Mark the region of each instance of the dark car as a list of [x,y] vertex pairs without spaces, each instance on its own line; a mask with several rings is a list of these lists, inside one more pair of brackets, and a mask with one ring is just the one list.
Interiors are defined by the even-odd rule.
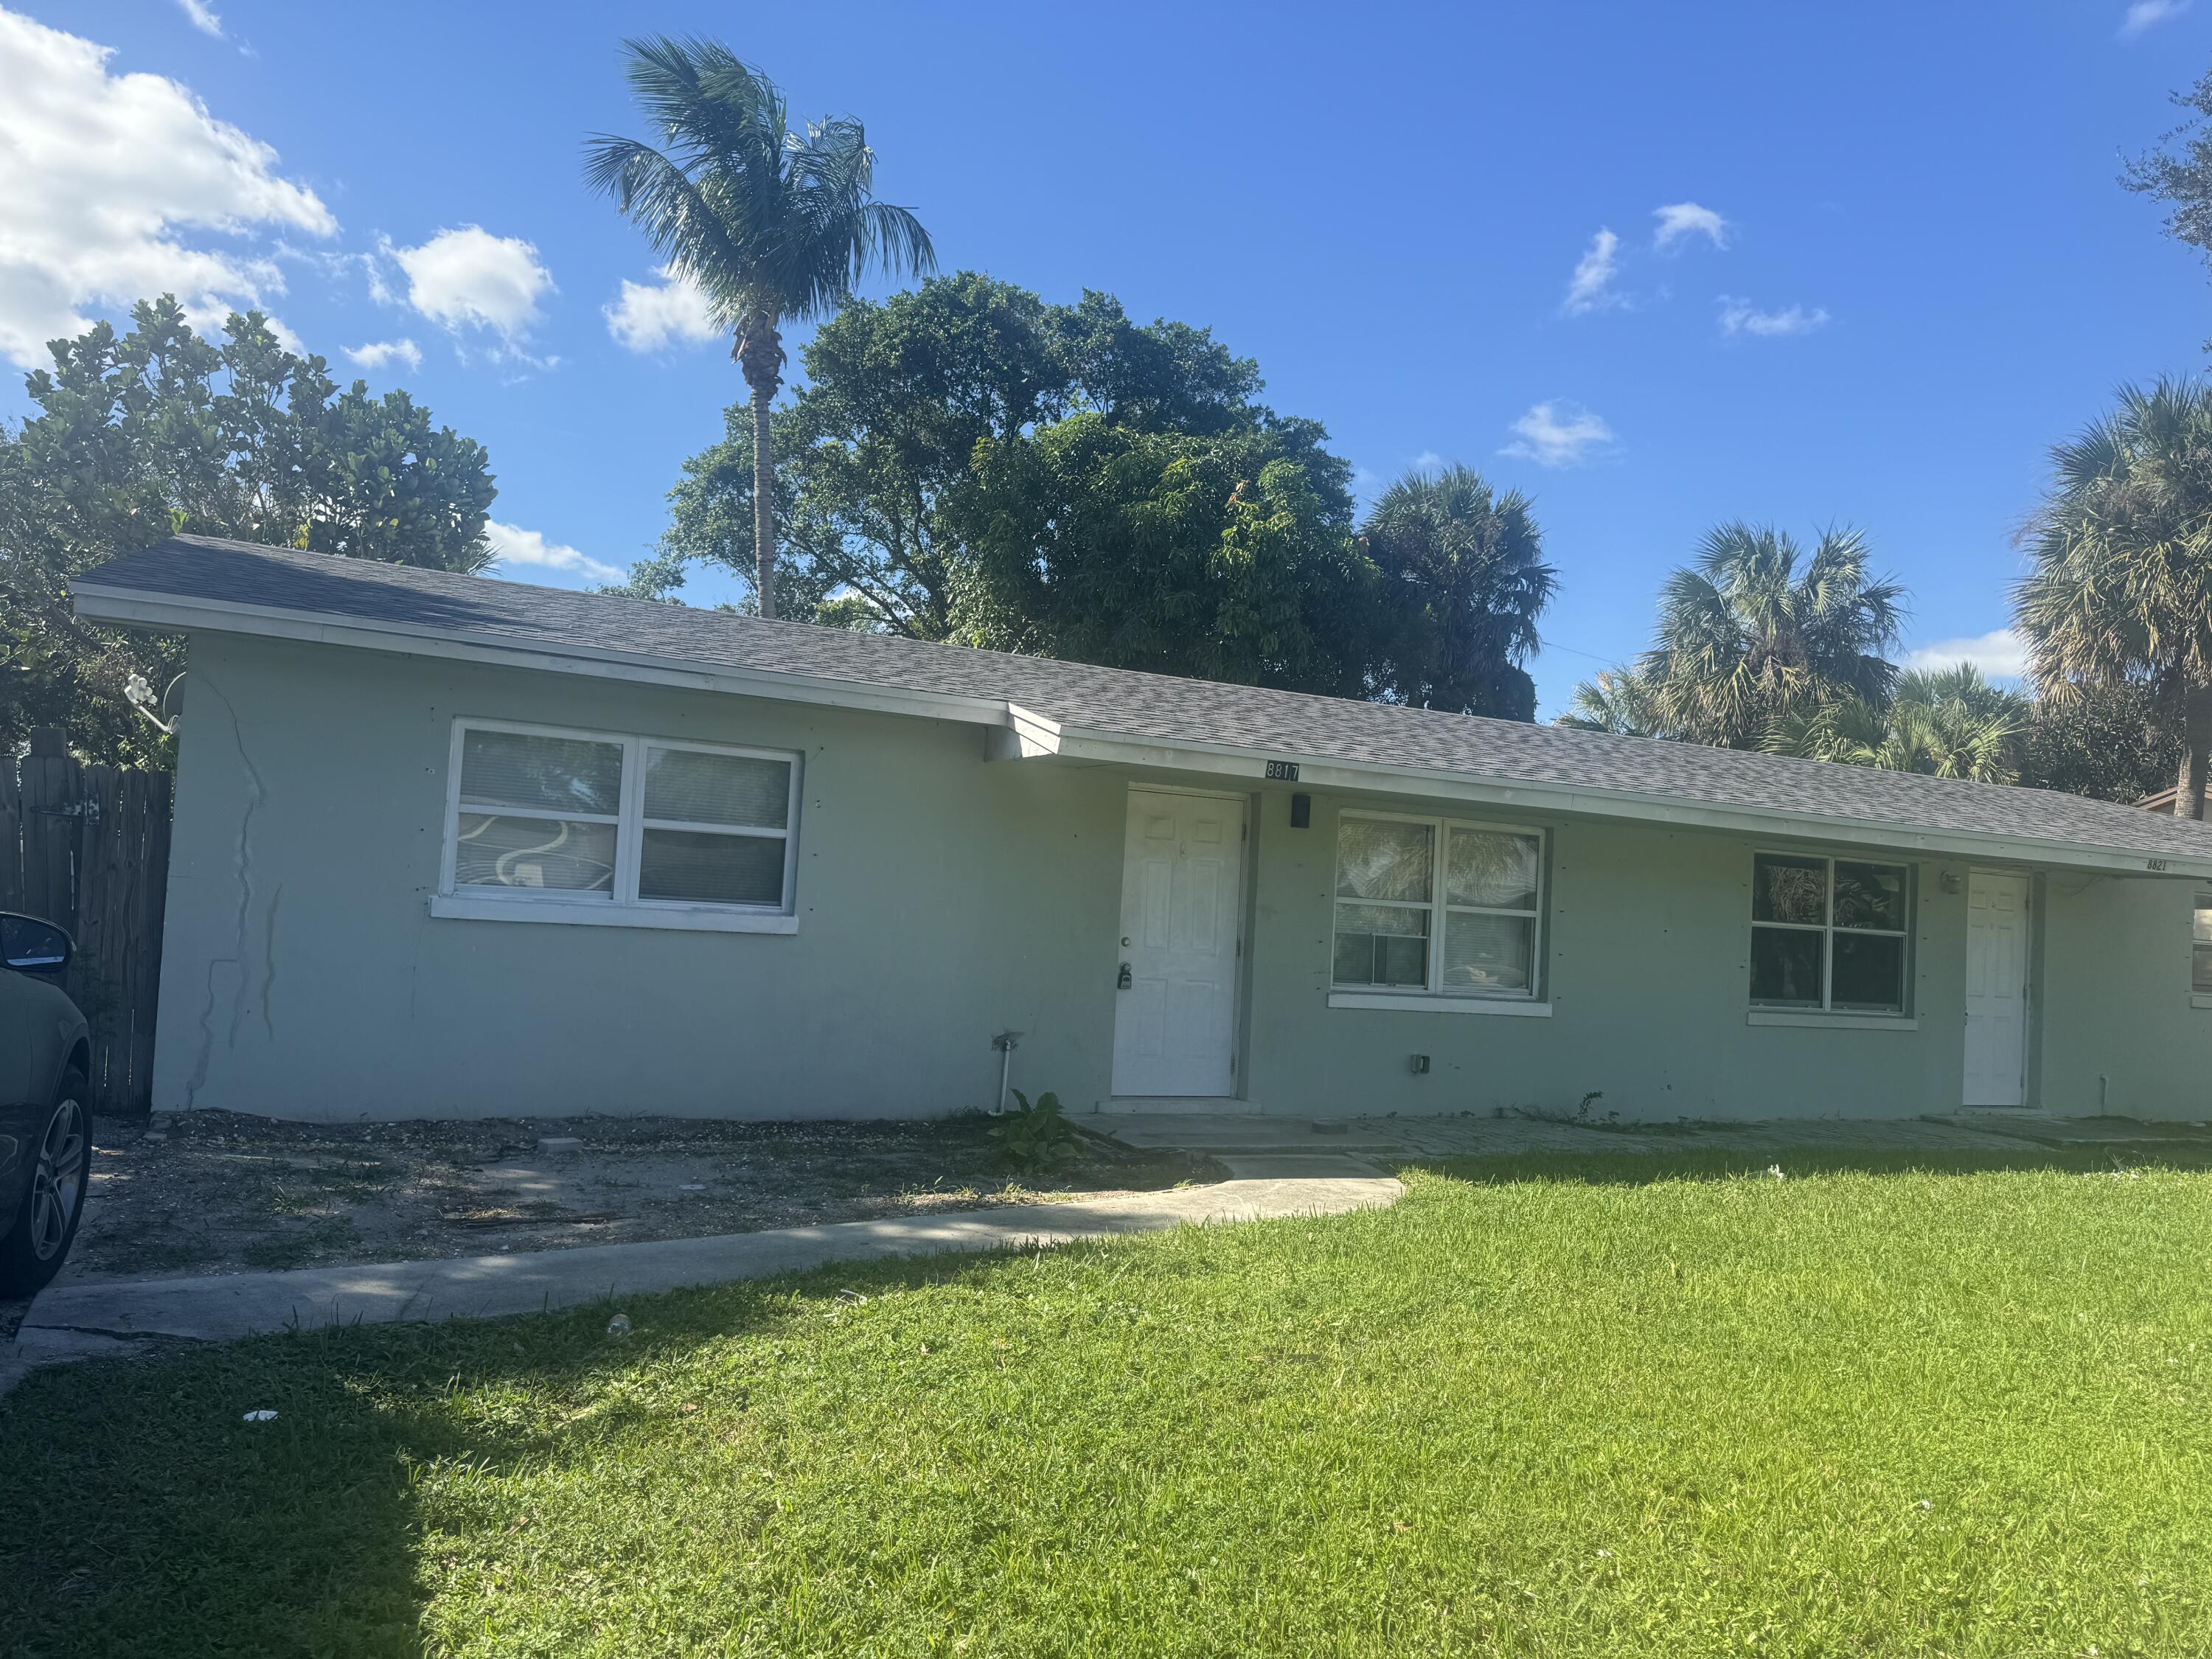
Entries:
[[89,1052],[86,1019],[58,984],[73,946],[65,931],[33,917],[0,912],[0,1296],[27,1296],[46,1285],[60,1268],[82,1218],[90,1164],[90,1127],[87,1082]]

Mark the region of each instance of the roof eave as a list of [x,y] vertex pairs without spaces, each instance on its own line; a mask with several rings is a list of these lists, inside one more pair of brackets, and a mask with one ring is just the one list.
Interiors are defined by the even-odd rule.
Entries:
[[1162,739],[1066,725],[1007,701],[879,685],[871,683],[542,641],[387,620],[337,621],[325,613],[80,583],[72,589],[76,614],[91,619],[145,630],[220,632],[594,677],[623,681],[958,721],[993,729],[992,753],[1009,758],[1064,757],[1261,781],[1270,761],[1295,760],[1303,782],[1316,786],[1826,842],[1989,862],[2212,879],[2212,856],[2153,854],[2019,836],[1917,829],[1843,817],[1701,803],[1674,796],[1286,754],[1283,751],[1186,739]]
[[1264,781],[1267,762],[1295,762],[1299,783],[1317,787],[1468,802],[1480,805],[1908,853],[1988,864],[2086,870],[2117,874],[2212,878],[2212,855],[2160,854],[2018,835],[1917,828],[1842,816],[1720,805],[1646,793],[1469,774],[1440,769],[1382,765],[1226,744],[1154,738],[1044,722],[1014,706],[1023,753]]
[[731,665],[716,665],[599,647],[578,647],[391,621],[337,621],[325,614],[80,584],[72,590],[76,613],[88,618],[143,630],[222,632],[604,678],[624,681],[1005,726],[1008,706],[1002,701]]

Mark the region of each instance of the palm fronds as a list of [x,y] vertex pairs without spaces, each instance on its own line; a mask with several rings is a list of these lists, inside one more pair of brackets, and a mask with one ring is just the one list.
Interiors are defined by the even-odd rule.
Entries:
[[1739,522],[1719,526],[1706,537],[1693,563],[1673,573],[1661,588],[1656,641],[1635,670],[1656,726],[1683,739],[1746,749],[1761,746],[1775,721],[1805,718],[1829,702],[1850,697],[1877,706],[1887,701],[1898,672],[1886,653],[1895,648],[1905,613],[1903,589],[1896,581],[1871,576],[1867,544],[1855,531],[1826,531],[1807,559],[1787,533]]
[[791,131],[786,98],[771,80],[717,42],[659,37],[627,42],[627,77],[654,135],[653,142],[599,134],[586,143],[585,179],[640,227],[659,257],[705,294],[718,322],[733,328],[749,315],[780,321],[815,318],[837,307],[871,270],[925,275],[936,265],[929,236],[912,211],[873,199],[873,155],[860,121],[842,116]]

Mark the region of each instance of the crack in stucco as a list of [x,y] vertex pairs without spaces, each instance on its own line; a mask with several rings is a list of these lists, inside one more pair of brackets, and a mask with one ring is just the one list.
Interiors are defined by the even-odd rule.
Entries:
[[[220,995],[217,986],[219,970],[230,967],[241,975],[232,1012],[227,1046],[234,1049],[244,1011],[243,978],[253,899],[253,869],[251,833],[254,816],[267,799],[267,790],[260,771],[245,749],[241,728],[233,703],[204,670],[195,676],[198,686],[221,703],[229,720],[234,749],[246,777],[246,803],[239,823],[234,849],[234,866],[240,891],[232,954],[210,957],[207,966],[205,1001],[198,1021],[200,1044],[185,1091],[186,1110],[194,1108],[198,1092],[207,1082],[216,1042],[215,1019]],[[266,948],[268,961],[264,994],[274,978],[274,916],[272,905]]]
[[265,916],[264,944],[264,969],[259,1000],[264,1032],[272,1041],[275,1036],[273,1020],[273,988],[276,980],[276,938],[277,915],[283,891],[281,882],[272,890]]

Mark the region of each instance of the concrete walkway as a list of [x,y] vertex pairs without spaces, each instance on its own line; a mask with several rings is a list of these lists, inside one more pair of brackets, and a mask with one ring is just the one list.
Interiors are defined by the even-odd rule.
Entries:
[[37,1364],[134,1352],[163,1340],[224,1340],[265,1332],[361,1323],[517,1315],[678,1288],[717,1285],[842,1261],[1040,1246],[1203,1224],[1330,1214],[1390,1204],[1403,1192],[1401,1183],[1358,1161],[1340,1156],[1304,1159],[1302,1170],[1248,1175],[1229,1159],[1236,1178],[1212,1185],[1081,1201],[1006,1206],[937,1215],[527,1253],[228,1275],[69,1284],[49,1290],[33,1302],[10,1349],[0,1345],[0,1392]]

